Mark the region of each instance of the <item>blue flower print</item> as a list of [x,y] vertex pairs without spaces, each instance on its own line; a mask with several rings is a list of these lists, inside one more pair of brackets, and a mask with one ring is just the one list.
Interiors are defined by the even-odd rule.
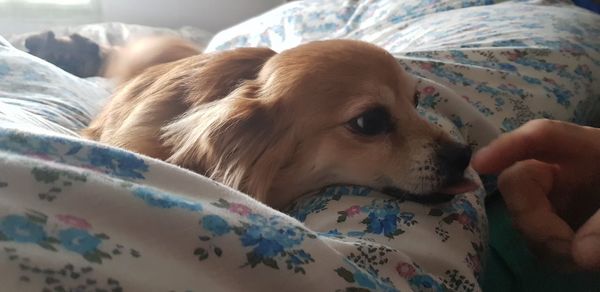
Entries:
[[455,202],[457,203],[453,206],[456,210],[462,210],[465,215],[469,218],[470,222],[474,223],[475,225],[478,221],[478,217],[479,218],[477,210],[474,207],[471,202],[467,200],[462,199]]
[[502,129],[500,129],[504,132],[509,132],[515,129],[519,126],[519,122],[516,119],[512,118],[505,118],[502,122]]
[[552,88],[544,86],[544,89],[549,92],[554,96],[557,103],[565,107],[569,107],[571,103],[571,99],[573,98],[573,93],[568,90],[565,89],[557,86],[553,86]]
[[224,219],[217,215],[207,215],[202,218],[201,223],[204,229],[208,230],[209,231],[214,235],[216,236],[220,236],[226,234],[230,232],[231,228],[227,222]]
[[475,88],[478,92],[485,93],[489,94],[490,96],[494,97],[501,94],[502,92],[496,88],[487,85],[487,82],[482,82],[484,83],[481,83]]
[[397,216],[394,214],[387,214],[381,217],[374,213],[370,213],[368,216],[369,221],[367,231],[368,232],[376,234],[383,234],[387,237],[393,237],[397,231]]
[[345,196],[351,196],[364,197],[369,195],[372,193],[372,189],[366,187],[356,186],[330,186],[319,192],[316,195],[300,199],[294,203],[284,212],[302,222],[304,222],[308,215],[318,213],[326,210],[329,202],[333,200],[338,201]]
[[377,270],[372,268],[365,268],[349,259],[344,259],[346,265],[339,267],[333,271],[339,276],[354,287],[348,287],[343,291],[384,291],[389,292],[394,291],[398,291],[389,279],[380,277]]
[[[10,129],[1,128],[0,131],[0,148],[15,153],[42,156],[58,155],[55,145],[52,144],[50,140],[42,136],[36,136],[28,135],[24,133],[20,133]],[[55,158],[54,160],[60,160]]]
[[576,75],[580,76],[590,82],[593,82],[592,73],[588,65],[579,65],[574,71]]
[[274,216],[267,218],[256,214],[252,214],[247,218],[251,221],[250,223],[242,222],[242,226],[235,227],[235,231],[239,236],[240,241],[244,247],[252,247],[252,250],[246,254],[247,260],[246,265],[253,267],[261,263],[275,269],[279,269],[278,258],[285,259],[285,263],[288,269],[298,273],[306,274],[302,266],[315,261],[310,254],[301,249],[294,249],[294,247],[300,246],[304,240],[305,236],[312,238],[316,238],[316,236],[299,227],[287,225],[279,216]]
[[321,236],[326,237],[339,238],[343,236],[343,234],[339,231],[337,229],[333,229],[326,232],[319,232],[318,234]]
[[31,68],[25,68],[22,73],[23,74],[22,77],[26,80],[30,81],[43,82],[48,82],[48,79],[43,76],[45,75],[40,74],[38,71],[34,70]]
[[165,193],[146,187],[136,187],[133,191],[134,196],[145,201],[150,206],[162,208],[166,209],[173,208],[178,208],[191,211],[202,211],[202,206],[199,202],[195,202],[191,200],[187,200],[179,197],[173,194]]
[[515,60],[514,61],[519,64],[521,65],[530,67],[538,71],[552,72],[557,70],[558,68],[559,67],[555,64],[549,63],[547,61],[539,59],[536,59],[530,56],[523,55]]
[[252,236],[257,234],[255,229],[254,232],[250,231],[244,236],[240,240],[244,246],[251,246],[256,245],[253,251],[255,254],[259,255],[264,258],[271,258],[279,254],[284,251],[283,247],[280,243],[275,240],[269,239],[265,239],[258,237]]
[[144,160],[131,153],[119,150],[95,147],[91,149],[88,159],[91,164],[96,167],[106,168],[106,169],[111,170],[114,175],[125,178],[140,179],[144,179],[143,173],[148,171],[148,166],[144,161]]
[[526,95],[523,89],[516,86],[512,84],[502,84],[498,86],[498,89],[509,93],[514,96],[524,97]]
[[355,282],[361,287],[371,289],[376,289],[376,287],[375,282],[372,281],[371,276],[364,273],[360,270],[358,270],[353,274]]
[[[242,246],[247,248],[246,261],[241,267],[249,266],[253,268],[260,264],[275,269],[280,269],[280,264],[285,264],[288,270],[293,270],[293,272],[305,274],[304,266],[314,261],[311,254],[300,248],[305,238],[314,239],[318,236],[299,226],[290,225],[285,219],[279,216],[266,217],[260,214],[253,213],[249,208],[246,212],[240,213],[237,221],[228,221],[217,215],[207,215],[202,218],[200,223],[204,229],[211,233],[210,235],[202,235],[198,237],[204,244],[194,250],[194,254],[201,261],[209,258],[209,252],[213,251],[216,256],[220,257],[225,251],[210,240],[216,236],[228,235],[237,236]],[[232,212],[232,206],[242,205],[219,198],[219,202],[210,203],[211,207],[217,207]]]
[[397,225],[400,223],[406,226],[412,226],[418,222],[414,219],[414,214],[409,212],[401,212],[400,207],[400,202],[396,200],[374,200],[370,205],[362,206],[360,211],[363,213],[368,214],[366,218],[361,221],[361,223],[366,225],[364,232],[374,234],[382,234],[391,239],[398,235],[399,235],[405,232]]
[[540,80],[536,78],[524,75],[522,78],[524,81],[530,84],[534,84],[539,85],[541,84],[541,80]]
[[518,70],[517,69],[514,65],[506,63],[501,63],[499,64],[498,65],[499,69],[501,70],[514,72]]
[[2,62],[1,64],[0,62],[0,77],[7,75],[10,73],[11,69],[6,63]]
[[507,40],[495,41],[490,45],[493,47],[527,47],[527,46],[523,41],[515,39],[511,39]]
[[16,242],[23,243],[38,243],[42,241],[46,238],[46,234],[43,227],[31,221],[27,218],[23,216],[15,215],[11,215],[4,217],[0,223],[0,232],[7,238]]
[[446,291],[442,285],[437,281],[432,278],[431,276],[427,275],[415,275],[409,279],[409,283],[411,287],[412,288],[416,291],[436,291],[434,292],[440,291],[438,292]]
[[281,225],[280,218],[276,216],[271,217],[267,219],[258,215],[252,214],[248,218],[256,222],[247,226],[245,231],[240,238],[243,246],[256,246],[253,252],[263,257],[274,257],[285,250],[302,243],[304,235],[293,227]]
[[58,234],[58,238],[65,249],[84,255],[89,252],[96,250],[99,245],[102,241],[101,239],[88,233],[86,230],[74,228],[68,228],[70,229],[61,230]]
[[352,230],[354,231],[349,231],[347,232],[347,236],[350,237],[362,238],[365,234],[365,232],[364,231],[360,231]]

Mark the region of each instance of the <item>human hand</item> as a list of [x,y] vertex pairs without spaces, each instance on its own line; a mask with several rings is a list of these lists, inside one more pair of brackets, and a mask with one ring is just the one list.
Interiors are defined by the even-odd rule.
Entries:
[[600,129],[580,126],[568,123],[548,120],[534,120],[511,132],[503,135],[475,154],[472,163],[473,168],[482,174],[499,174],[498,185],[515,225],[532,244],[535,251],[564,258],[582,268],[591,270],[600,269]]

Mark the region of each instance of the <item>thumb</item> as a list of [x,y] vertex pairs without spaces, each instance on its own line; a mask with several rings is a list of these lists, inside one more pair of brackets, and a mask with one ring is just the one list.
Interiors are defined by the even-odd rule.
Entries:
[[591,270],[600,269],[600,209],[577,231],[573,244],[572,249],[573,256],[576,263],[583,268]]

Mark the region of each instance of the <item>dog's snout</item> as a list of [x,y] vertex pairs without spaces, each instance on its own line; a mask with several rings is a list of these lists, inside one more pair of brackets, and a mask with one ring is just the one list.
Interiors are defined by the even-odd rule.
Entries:
[[462,176],[464,170],[468,167],[471,158],[472,152],[471,148],[467,145],[462,144],[454,142],[445,142],[441,143],[437,153],[438,162],[443,173],[452,176]]

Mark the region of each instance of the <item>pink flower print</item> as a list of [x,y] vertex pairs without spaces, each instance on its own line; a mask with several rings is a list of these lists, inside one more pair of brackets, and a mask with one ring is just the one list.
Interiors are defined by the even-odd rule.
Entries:
[[466,225],[470,223],[470,220],[467,214],[465,213],[463,213],[459,215],[457,219],[462,225]]
[[410,264],[401,262],[396,266],[396,270],[400,276],[405,277],[403,278],[409,279],[414,276],[416,271],[414,267],[411,265]]
[[81,229],[87,229],[91,228],[91,224],[89,223],[84,219],[75,216],[64,214],[60,214],[55,217],[61,222],[72,227],[73,227]]
[[435,88],[431,86],[426,86],[428,87],[423,88],[422,92],[427,95],[431,95],[435,93]]
[[242,216],[246,216],[250,214],[251,213],[251,209],[248,207],[244,205],[236,203],[230,203],[228,210],[233,213],[236,213]]
[[429,71],[433,68],[433,65],[432,64],[428,62],[423,62],[425,63],[421,63],[420,66],[423,69]]
[[33,152],[29,152],[25,154],[27,155],[25,156],[37,158],[41,160],[45,160],[48,161],[53,160],[53,158],[46,154],[37,153]]
[[470,263],[471,268],[476,272],[480,272],[481,270],[481,266],[480,262],[479,257],[469,254],[468,255],[468,261],[466,262]]
[[351,217],[355,215],[360,213],[360,206],[356,205],[352,206],[345,211],[347,215],[347,216]]
[[506,55],[507,55],[509,60],[511,61],[515,61],[522,56],[521,55],[519,52],[507,52]]
[[554,79],[544,77],[543,79],[544,81],[554,85],[555,85],[556,87],[557,83]]

